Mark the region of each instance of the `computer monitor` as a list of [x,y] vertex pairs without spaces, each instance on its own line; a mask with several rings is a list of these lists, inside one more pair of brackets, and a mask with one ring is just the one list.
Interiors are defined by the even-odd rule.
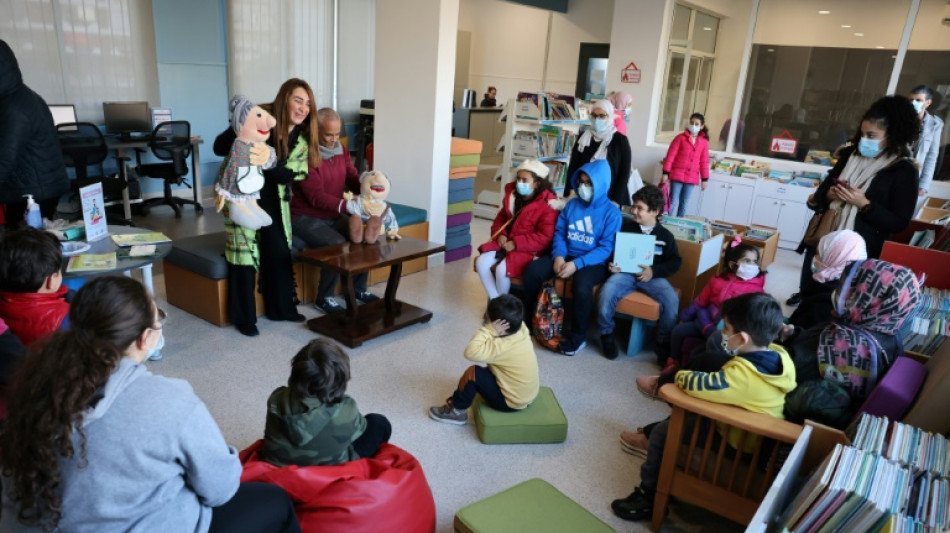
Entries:
[[103,114],[107,133],[120,134],[124,137],[129,137],[132,132],[151,132],[151,118],[148,102],[142,102],[103,102]]
[[62,124],[73,123],[78,122],[74,105],[70,104],[58,104],[56,105],[47,105],[50,111],[54,122],[54,126],[58,126]]

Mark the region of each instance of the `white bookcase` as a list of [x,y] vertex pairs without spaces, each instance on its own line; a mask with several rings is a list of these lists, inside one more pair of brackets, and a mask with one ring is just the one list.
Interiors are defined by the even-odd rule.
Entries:
[[[485,190],[479,194],[474,207],[474,215],[481,218],[494,219],[503,198],[505,185],[514,180],[514,169],[526,158],[533,157],[543,162],[558,161],[567,166],[572,146],[567,146],[557,154],[538,157],[537,145],[515,137],[518,132],[538,132],[543,126],[553,126],[579,135],[581,126],[589,124],[589,120],[544,120],[539,118],[540,110],[534,102],[520,102],[515,99],[509,99],[498,120],[505,123],[505,133],[497,147],[497,151],[502,154],[502,162],[494,178],[499,184],[497,192]],[[559,194],[563,191],[563,187],[557,187],[555,191]]]

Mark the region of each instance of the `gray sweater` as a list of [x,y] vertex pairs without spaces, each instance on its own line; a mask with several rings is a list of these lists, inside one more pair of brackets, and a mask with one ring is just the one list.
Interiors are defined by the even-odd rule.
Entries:
[[[235,449],[228,446],[207,409],[186,381],[152,375],[144,366],[123,358],[106,384],[103,398],[85,414],[83,424],[86,437],[87,467],[80,470],[78,438],[74,433],[73,443],[76,453],[73,459],[60,459],[63,513],[57,531],[80,532],[128,531],[133,532],[207,532],[211,521],[211,508],[227,502],[237,491],[242,469]],[[3,479],[3,507],[0,528],[3,532],[34,532],[42,529],[26,527],[16,520],[17,511],[11,499],[9,479]]]

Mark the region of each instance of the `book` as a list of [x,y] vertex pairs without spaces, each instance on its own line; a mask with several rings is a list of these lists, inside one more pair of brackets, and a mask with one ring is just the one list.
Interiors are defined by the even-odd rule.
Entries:
[[70,257],[67,267],[67,272],[105,271],[115,269],[117,265],[117,257],[115,251],[103,254],[81,254]]
[[116,250],[116,255],[118,260],[127,259],[131,259],[151,257],[155,257],[161,255],[155,244],[147,244],[145,245],[134,245],[127,247],[121,247]]
[[118,246],[125,247],[137,245],[154,244],[160,244],[172,242],[170,238],[160,232],[148,232],[146,233],[134,233],[114,235],[112,237],[113,242]]
[[104,201],[102,183],[98,182],[79,189],[86,238],[87,242],[92,242],[100,240],[108,235],[108,230],[104,205]]
[[629,273],[639,273],[643,270],[640,266],[652,266],[656,249],[657,240],[655,236],[636,233],[618,232],[616,236],[614,258],[613,262],[619,266],[622,272]]

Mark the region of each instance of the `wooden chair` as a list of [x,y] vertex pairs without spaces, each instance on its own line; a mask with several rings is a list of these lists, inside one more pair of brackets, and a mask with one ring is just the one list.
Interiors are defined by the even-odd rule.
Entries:
[[[672,405],[672,412],[659,475],[652,525],[654,531],[659,531],[670,497],[701,507],[743,525],[750,522],[781,467],[782,446],[764,445],[771,439],[781,444],[794,444],[804,427],[764,414],[754,413],[738,407],[709,402],[689,396],[675,384],[667,384],[660,389],[660,397]],[[735,452],[722,440],[717,450],[713,449],[714,433],[718,424],[727,433],[741,431],[738,448],[747,450],[746,454],[737,454],[732,458],[727,456],[726,449]],[[808,422],[823,434],[822,439],[846,441],[844,435],[837,430]],[[697,444],[702,419],[710,421],[704,445]],[[683,434],[687,423],[693,424],[692,438],[684,441]],[[687,422],[687,414],[696,415]]]

